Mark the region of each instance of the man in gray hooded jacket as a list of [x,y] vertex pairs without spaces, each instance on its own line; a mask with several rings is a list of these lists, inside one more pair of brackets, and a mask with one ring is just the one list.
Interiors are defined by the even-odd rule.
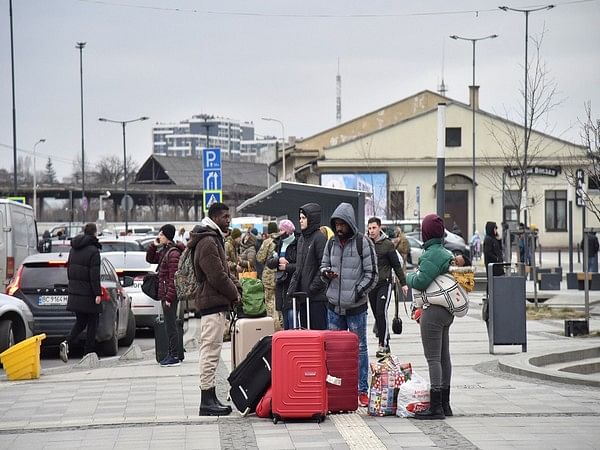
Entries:
[[[366,322],[367,324],[368,293],[376,285],[378,278],[377,256],[372,240],[358,231],[353,206],[347,203],[340,203],[331,217],[331,227],[335,232],[334,236],[328,243],[324,251],[320,270],[322,275],[328,282],[328,286],[326,294],[328,299],[328,322],[330,330],[348,330],[358,335],[359,339],[359,377],[358,381],[359,401],[360,406],[368,406],[368,356]],[[358,239],[363,242],[357,244]]]

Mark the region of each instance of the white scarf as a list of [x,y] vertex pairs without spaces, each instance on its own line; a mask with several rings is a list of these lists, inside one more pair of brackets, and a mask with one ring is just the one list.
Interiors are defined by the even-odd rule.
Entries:
[[212,229],[216,231],[220,234],[221,238],[224,239],[224,234],[218,225],[207,216],[201,221],[201,225]]

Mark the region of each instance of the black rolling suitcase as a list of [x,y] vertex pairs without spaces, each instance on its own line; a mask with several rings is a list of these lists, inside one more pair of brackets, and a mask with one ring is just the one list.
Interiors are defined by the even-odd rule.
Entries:
[[[155,353],[156,361],[159,362],[163,360],[167,356],[168,350],[168,338],[163,318],[160,316],[155,319],[154,325]],[[178,354],[177,356],[180,361],[184,361],[184,355],[183,336],[184,332],[183,327],[183,320],[178,318],[176,320],[178,335]]]
[[240,413],[244,416],[249,413],[255,412],[257,405],[271,384],[271,350],[272,336],[265,336],[259,340],[241,363],[233,370],[228,378],[230,386],[229,396]]

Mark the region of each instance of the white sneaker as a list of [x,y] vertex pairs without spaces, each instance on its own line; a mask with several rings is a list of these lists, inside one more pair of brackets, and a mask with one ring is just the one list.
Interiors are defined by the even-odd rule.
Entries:
[[69,354],[68,346],[68,342],[65,340],[59,344],[59,353],[60,359],[65,363],[69,362],[68,361],[68,352]]

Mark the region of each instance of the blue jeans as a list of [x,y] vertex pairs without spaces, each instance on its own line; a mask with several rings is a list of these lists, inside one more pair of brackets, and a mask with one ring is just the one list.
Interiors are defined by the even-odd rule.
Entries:
[[345,316],[339,315],[332,310],[328,310],[328,329],[336,331],[341,330],[348,330],[356,334],[359,339],[359,370],[358,389],[359,393],[368,393],[368,369],[369,363],[367,345],[367,311],[355,315]]

